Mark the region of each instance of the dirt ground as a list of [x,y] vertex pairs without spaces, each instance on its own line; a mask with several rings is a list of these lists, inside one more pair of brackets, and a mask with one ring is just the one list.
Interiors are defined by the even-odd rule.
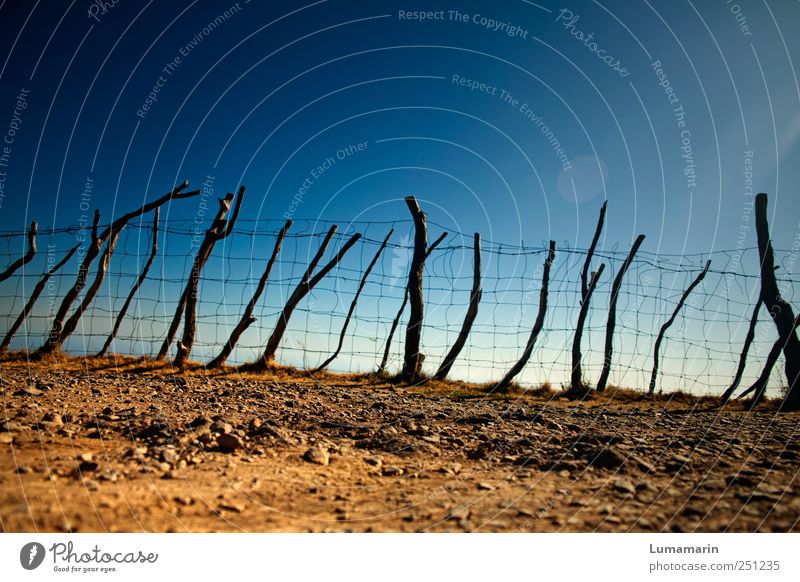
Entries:
[[711,400],[680,396],[650,400],[616,389],[578,403],[547,392],[495,396],[457,383],[407,387],[364,377],[279,372],[260,374],[190,372],[183,375],[147,362],[118,359],[86,360],[61,358],[39,363],[8,361],[0,364],[2,403],[0,428],[0,528],[10,531],[181,531],[314,532],[337,531],[487,531],[491,532],[594,531],[800,531],[799,414],[774,413],[774,406],[747,413],[739,404],[719,410]]

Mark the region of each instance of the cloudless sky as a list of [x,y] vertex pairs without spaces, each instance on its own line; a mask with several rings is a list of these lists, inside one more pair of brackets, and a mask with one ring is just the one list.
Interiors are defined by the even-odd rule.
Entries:
[[[752,199],[745,190],[769,192],[773,239],[777,248],[790,249],[799,231],[800,88],[794,66],[800,63],[800,42],[793,33],[800,18],[797,2],[603,1],[367,1],[268,2],[260,1],[133,2],[41,1],[7,0],[0,5],[0,134],[15,128],[4,170],[0,231],[21,230],[34,218],[44,227],[75,225],[86,212],[80,208],[87,181],[92,183],[90,206],[107,219],[162,194],[187,178],[194,189],[209,181],[215,198],[246,184],[243,217],[381,221],[408,218],[402,196],[416,194],[432,221],[456,233],[481,232],[485,239],[511,245],[554,239],[569,246],[588,247],[600,205],[609,200],[607,224],[601,246],[627,248],[638,233],[647,233],[647,252],[690,254],[737,248]],[[172,203],[161,216],[191,220],[202,213],[199,199]],[[745,235],[747,247],[756,243],[752,229]],[[421,21],[415,11],[435,13]]]

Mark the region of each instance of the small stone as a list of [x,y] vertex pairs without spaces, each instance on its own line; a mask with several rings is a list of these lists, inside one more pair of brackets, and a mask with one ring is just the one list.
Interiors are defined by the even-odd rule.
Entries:
[[369,456],[364,458],[364,461],[369,465],[376,467],[381,467],[382,465],[382,458],[379,456]]
[[312,447],[305,451],[303,458],[307,462],[324,466],[328,465],[330,461],[330,455],[323,448],[316,446],[318,447]]
[[486,482],[479,482],[476,487],[480,490],[493,491],[496,487],[491,484]]
[[241,513],[245,510],[245,506],[242,504],[234,502],[223,502],[218,506],[220,510],[228,511],[237,513]]
[[635,487],[629,480],[625,479],[617,479],[614,483],[614,488],[620,492],[629,493],[629,494],[635,492]]
[[14,436],[9,433],[0,433],[0,444],[9,444],[13,443],[13,437]]
[[174,448],[164,448],[161,453],[161,457],[162,461],[172,464],[175,464],[178,460],[179,456],[177,452]]
[[64,420],[62,414],[46,413],[43,417],[43,421],[47,422],[51,422],[55,424],[60,426],[64,424]]
[[19,432],[24,430],[24,426],[20,423],[13,421],[8,421],[0,424],[0,432]]
[[41,390],[37,388],[32,386],[28,386],[22,390],[22,392],[28,395],[33,396],[39,396],[45,393]]
[[254,431],[260,429],[263,424],[263,422],[258,418],[253,418],[249,423],[249,427],[251,431]]
[[243,447],[243,445],[239,438],[231,434],[221,434],[217,439],[217,444],[222,451],[228,453],[233,452]]
[[195,418],[189,425],[194,428],[201,426],[205,426],[213,424],[212,423],[211,419],[204,415],[200,415]]
[[186,506],[192,505],[194,503],[194,499],[192,497],[188,496],[177,496],[173,498],[175,502],[181,505]]
[[79,461],[92,462],[93,460],[93,454],[90,452],[86,452],[81,454],[77,457]]
[[396,466],[385,466],[382,470],[382,475],[388,477],[398,476],[402,475],[405,471],[401,468]]
[[85,479],[83,482],[86,489],[91,491],[95,491],[99,489],[99,484],[95,481],[91,479]]
[[91,461],[83,461],[77,466],[81,473],[95,471],[99,467],[98,463]]
[[16,473],[21,474],[27,474],[32,472],[32,471],[31,467],[25,466],[18,466],[16,469]]
[[233,427],[229,423],[222,421],[215,421],[210,427],[210,431],[222,434],[229,434],[233,433]]

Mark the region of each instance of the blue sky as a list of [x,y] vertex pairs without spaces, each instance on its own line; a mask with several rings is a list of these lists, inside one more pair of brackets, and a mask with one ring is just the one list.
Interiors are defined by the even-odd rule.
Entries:
[[[340,2],[131,2],[123,0],[103,11],[90,1],[67,2],[4,2],[0,8],[1,80],[0,131],[16,128],[5,168],[0,230],[20,230],[33,218],[44,227],[76,225],[87,178],[92,184],[91,206],[107,217],[135,207],[186,178],[195,188],[212,175],[215,197],[247,184],[244,217],[279,220],[288,213],[303,219],[378,221],[406,219],[402,196],[417,194],[431,220],[454,232],[481,232],[485,239],[512,245],[554,239],[561,245],[587,247],[601,202],[608,199],[609,211],[602,249],[627,248],[640,231],[648,236],[642,250],[653,253],[696,254],[736,248],[750,202],[745,187],[770,193],[774,245],[788,250],[800,229],[799,166],[800,90],[793,65],[800,62],[800,45],[788,27],[800,18],[800,4],[785,2],[524,2]],[[199,202],[185,200],[164,210],[165,218],[196,218]]]

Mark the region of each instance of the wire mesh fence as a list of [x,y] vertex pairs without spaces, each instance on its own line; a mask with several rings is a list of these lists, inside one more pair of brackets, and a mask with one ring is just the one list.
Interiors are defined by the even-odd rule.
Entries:
[[[690,255],[673,255],[639,251],[626,275],[619,293],[610,384],[645,391],[649,385],[656,336],[689,285],[711,259],[710,272],[688,298],[662,343],[657,390],[720,394],[733,379],[760,287],[758,253],[755,246]],[[340,353],[328,369],[344,372],[373,372],[380,363],[393,320],[403,302],[413,250],[413,221],[401,220],[390,222],[342,222],[326,255],[332,256],[355,231],[364,236],[297,307],[276,354],[279,363],[304,368],[315,368],[335,351],[349,308],[367,266],[392,227],[395,232],[366,281]],[[473,382],[497,382],[520,357],[536,317],[547,244],[512,245],[483,240],[480,309],[463,350],[448,377]],[[240,220],[230,237],[216,246],[200,277],[197,308],[197,336],[190,358],[206,362],[217,356],[251,298],[284,220]],[[204,231],[191,220],[172,220],[160,223],[158,253],[112,343],[110,352],[138,356],[156,355],[166,335]],[[458,335],[469,304],[473,280],[473,234],[451,232],[424,263],[425,314],[421,349],[426,373],[434,373]],[[581,300],[580,275],[588,251],[558,243],[550,277],[550,298],[544,325],[529,363],[516,379],[522,386],[568,385],[572,366],[570,355]],[[118,314],[151,251],[152,221],[146,216],[128,225],[122,232],[100,291],[63,347],[74,354],[96,354],[107,339]],[[333,221],[295,220],[285,239],[264,292],[254,309],[255,321],[240,338],[227,362],[242,363],[258,359],[290,293],[296,286]],[[86,225],[38,231],[39,254],[0,286],[3,335],[20,313],[40,277],[86,236]],[[627,256],[627,247],[597,249],[591,266],[607,265],[597,284],[583,336],[583,374],[588,385],[596,381],[602,367],[612,280]],[[47,281],[41,296],[11,342],[10,349],[36,350],[46,338],[62,297],[76,280],[82,248]],[[778,332],[763,309],[741,384],[755,381]],[[776,249],[779,284],[784,299],[795,304],[793,270],[796,251]],[[0,232],[0,264],[7,265],[26,251],[25,232]],[[397,371],[402,365],[406,311],[390,348],[388,371]],[[785,384],[781,366],[775,366],[767,394],[778,395]],[[432,237],[447,229],[428,224]]]

